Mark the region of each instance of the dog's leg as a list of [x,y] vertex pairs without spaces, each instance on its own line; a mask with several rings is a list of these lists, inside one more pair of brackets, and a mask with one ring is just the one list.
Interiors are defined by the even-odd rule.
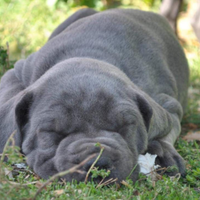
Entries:
[[64,30],[70,25],[76,21],[80,19],[94,14],[97,13],[95,10],[88,8],[84,8],[86,9],[82,9],[78,11],[68,18],[55,29],[51,35],[49,39],[49,40],[51,39],[62,32]]
[[177,173],[177,172],[181,173],[181,175],[185,176],[185,164],[183,159],[178,153],[174,147],[174,144],[179,135],[181,131],[180,121],[182,117],[183,113],[182,108],[179,102],[175,99],[174,98],[164,94],[160,94],[162,95],[159,95],[157,103],[158,103],[166,110],[170,117],[171,125],[172,128],[169,131],[166,135],[155,135],[149,140],[147,152],[158,155],[157,156],[156,163],[160,165],[162,167],[175,166],[179,169],[168,173],[169,175],[173,175]]

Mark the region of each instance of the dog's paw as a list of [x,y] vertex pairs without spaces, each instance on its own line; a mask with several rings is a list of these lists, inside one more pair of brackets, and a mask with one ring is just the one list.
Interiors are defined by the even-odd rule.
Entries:
[[185,163],[183,159],[178,153],[174,147],[170,144],[166,142],[158,140],[154,140],[150,142],[149,143],[147,152],[151,154],[156,154],[157,156],[155,164],[159,165],[163,168],[165,168],[175,166],[175,168],[170,168],[164,172],[168,175],[173,176],[179,173],[183,176],[185,176],[186,172],[185,171]]

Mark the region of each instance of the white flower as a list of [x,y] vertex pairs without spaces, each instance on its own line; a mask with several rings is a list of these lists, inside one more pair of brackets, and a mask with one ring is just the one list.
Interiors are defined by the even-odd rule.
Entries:
[[155,165],[155,160],[157,156],[158,155],[152,155],[148,153],[144,154],[146,155],[139,155],[138,162],[138,163],[140,166],[140,172],[144,174],[150,175],[150,171],[151,172],[158,168],[159,166],[160,165]]

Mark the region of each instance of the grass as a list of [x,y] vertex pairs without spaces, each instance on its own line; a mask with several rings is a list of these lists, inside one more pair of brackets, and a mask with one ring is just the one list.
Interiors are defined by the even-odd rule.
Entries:
[[[179,152],[184,158],[187,162],[187,175],[185,178],[175,177],[168,177],[164,175],[160,178],[162,179],[154,182],[150,177],[148,178],[143,175],[140,175],[139,179],[134,185],[130,180],[126,180],[127,184],[120,187],[116,184],[110,185],[107,187],[103,187],[95,188],[98,186],[92,182],[85,183],[81,183],[77,184],[76,182],[70,183],[64,182],[61,184],[56,181],[46,186],[41,192],[36,199],[84,199],[109,199],[113,200],[118,199],[168,199],[175,200],[183,199],[192,200],[199,200],[200,184],[200,160],[199,162],[200,150],[199,145],[195,142],[189,143],[181,139],[177,143],[177,148]],[[0,182],[0,195],[1,199],[11,199],[15,200],[20,199],[33,199],[38,189],[44,182],[44,180],[40,179],[29,171],[22,171],[17,175],[12,178],[4,177]],[[10,170],[12,164],[1,163],[1,169],[7,168]]]
[[[25,0],[1,0],[0,13],[0,32],[0,46],[5,46],[8,41],[10,45],[11,59],[18,59],[23,58],[33,52],[37,51],[40,47],[44,45],[51,33],[56,27],[59,24],[63,21],[74,12],[84,6],[75,3],[73,2],[85,1],[83,0],[68,0],[68,4],[64,3],[64,0],[33,0],[29,1]],[[136,8],[148,10],[150,9],[147,3],[140,0],[134,0],[134,7]],[[103,10],[102,0],[92,0],[97,2],[95,9],[98,10]],[[130,0],[122,0],[122,7],[130,7]],[[50,4],[50,2],[59,2],[59,4]],[[152,1],[150,0],[145,0],[145,2]],[[91,1],[85,0],[86,3]],[[156,2],[160,3],[158,0]]]
[[[77,184],[76,182],[71,183],[65,182],[59,182],[56,180],[50,183],[38,194],[37,199],[49,200],[50,199],[68,199],[91,200],[96,199],[100,200],[106,199],[113,200],[120,199],[127,200],[132,199],[143,200],[150,199],[185,200],[198,200],[200,196],[200,143],[197,141],[186,142],[182,137],[189,132],[200,131],[200,64],[199,47],[186,42],[183,46],[187,55],[190,68],[190,82],[188,104],[188,108],[182,123],[182,133],[176,144],[176,148],[185,160],[186,162],[187,173],[186,177],[182,177],[178,176],[174,177],[168,177],[164,175],[160,176],[158,180],[153,180],[149,177],[140,174],[139,179],[133,184],[131,180],[127,180],[120,186],[117,184],[113,184],[106,186],[101,185],[99,186],[93,182],[81,183]],[[7,147],[4,153],[9,158],[7,163],[0,161],[0,200],[7,200],[30,200],[34,198],[38,190],[47,181],[41,179],[29,169],[18,169],[13,165],[16,163],[25,162],[25,158],[19,153],[19,148],[16,147],[12,146]],[[30,26],[34,23],[29,20],[27,27],[20,27],[20,32],[16,33],[15,37],[11,36],[6,36],[11,46],[9,54],[11,58],[17,58],[19,54],[14,51],[14,45],[16,48],[15,38],[19,38],[17,41],[19,47],[26,48],[26,52],[32,52],[36,50],[43,44],[44,35],[38,36],[38,30],[42,30],[43,24],[38,24],[34,27],[37,29],[36,33],[28,34],[28,42],[32,37],[39,38],[30,43],[30,47],[27,49],[27,43],[23,43],[25,36],[21,37],[23,33],[26,35],[28,30],[24,30],[31,27],[30,32],[35,28]],[[9,61],[7,55],[8,50],[5,44],[4,48],[0,48],[0,76],[2,76],[5,71],[13,67],[13,62]],[[56,22],[61,21],[61,16],[57,18],[59,14],[63,16],[63,10],[57,11],[53,17]],[[18,16],[16,14],[9,19],[16,18],[18,25],[26,19]],[[31,5],[28,9],[31,13],[31,8],[37,5],[38,1],[33,1]],[[53,25],[53,22],[49,20],[48,25],[49,31]],[[47,9],[42,2],[40,13],[42,9]],[[45,11],[45,15],[52,11]],[[24,3],[24,8],[28,5]],[[23,52],[21,48],[20,56]],[[9,32],[3,33],[9,35]],[[13,51],[15,55],[11,55]],[[34,15],[37,15],[36,10]],[[4,28],[5,32],[8,29]]]

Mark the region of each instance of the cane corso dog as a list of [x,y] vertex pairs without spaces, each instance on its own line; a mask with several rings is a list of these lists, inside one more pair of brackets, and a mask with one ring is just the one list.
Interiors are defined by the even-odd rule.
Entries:
[[[65,21],[54,31],[46,44],[38,51],[15,63],[14,69],[7,71],[1,80],[0,89],[0,152],[2,152],[7,140],[14,130],[17,131],[14,137],[16,143],[26,157],[27,164],[41,177],[45,179],[61,171],[66,170],[78,164],[92,154],[100,152],[100,148],[94,145],[99,142],[105,150],[95,166],[111,171],[109,178],[118,178],[119,182],[124,179],[133,171],[130,177],[134,182],[139,174],[138,156],[147,152],[157,155],[156,163],[163,167],[176,165],[178,172],[184,175],[185,171],[184,161],[173,146],[181,130],[180,123],[187,103],[188,73],[188,65],[184,53],[168,23],[163,17],[153,13],[129,9],[113,9],[98,13],[91,9],[81,9]],[[95,160],[94,158],[80,168],[86,173],[74,173],[64,176],[67,181],[83,181],[87,171]]]

